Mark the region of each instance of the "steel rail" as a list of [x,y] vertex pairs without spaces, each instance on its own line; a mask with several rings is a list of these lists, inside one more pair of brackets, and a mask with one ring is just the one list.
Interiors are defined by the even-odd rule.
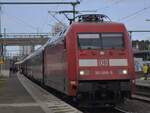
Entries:
[[123,108],[118,107],[114,107],[114,109],[123,113],[132,113],[134,112],[130,112],[122,109]]

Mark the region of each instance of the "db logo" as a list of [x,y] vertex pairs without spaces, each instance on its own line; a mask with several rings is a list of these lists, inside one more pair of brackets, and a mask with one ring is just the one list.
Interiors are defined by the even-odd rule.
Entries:
[[98,63],[100,67],[101,66],[108,66],[109,64],[108,59],[100,59]]

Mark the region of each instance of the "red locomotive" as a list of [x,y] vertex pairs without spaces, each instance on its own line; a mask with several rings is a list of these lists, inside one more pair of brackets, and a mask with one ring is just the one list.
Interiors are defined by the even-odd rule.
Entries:
[[116,23],[109,21],[105,21],[106,15],[82,15],[78,17],[78,22],[71,23],[70,27],[59,33],[38,50],[20,62],[23,69],[23,73],[28,76],[30,76],[46,85],[51,87],[75,99],[80,102],[84,102],[92,105],[109,104],[115,104],[131,96],[131,95],[134,90],[135,79],[134,74],[134,64],[132,50],[131,41],[128,33],[123,23]]

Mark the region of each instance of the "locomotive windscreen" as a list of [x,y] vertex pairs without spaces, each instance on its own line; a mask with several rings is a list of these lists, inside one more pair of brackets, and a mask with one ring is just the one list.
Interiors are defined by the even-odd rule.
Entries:
[[89,33],[81,33],[83,34],[78,34],[78,46],[80,50],[96,49],[96,50],[99,49],[123,49],[125,48],[123,33],[93,33],[95,34],[91,33],[93,34]]
[[101,45],[101,42],[99,34],[78,34],[78,45],[80,50],[89,49],[100,49]]

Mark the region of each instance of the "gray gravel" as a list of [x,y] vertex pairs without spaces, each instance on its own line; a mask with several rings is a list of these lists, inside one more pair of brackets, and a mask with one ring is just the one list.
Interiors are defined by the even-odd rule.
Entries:
[[143,101],[133,100],[127,100],[124,104],[118,105],[122,107],[120,108],[122,108],[129,111],[129,112],[136,113],[150,113],[150,104],[149,103],[141,102]]
[[40,107],[18,107],[20,108],[16,107],[0,107],[0,113],[44,113],[41,109]]

